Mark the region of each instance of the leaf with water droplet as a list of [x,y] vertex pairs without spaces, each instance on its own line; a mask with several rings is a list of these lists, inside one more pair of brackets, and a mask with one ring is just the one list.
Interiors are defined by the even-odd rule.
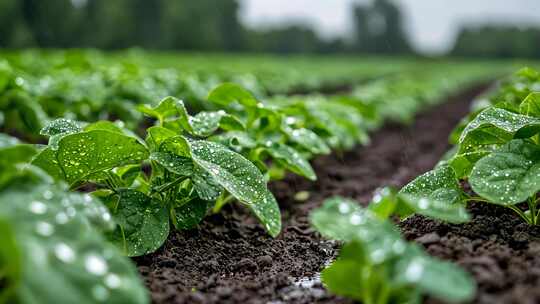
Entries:
[[190,142],[191,154],[194,162],[211,176],[213,181],[225,189],[239,201],[245,204],[252,209],[256,208],[256,215],[266,228],[272,228],[271,234],[275,235],[275,228],[281,221],[281,217],[279,212],[274,212],[278,206],[275,200],[269,200],[265,179],[255,165],[241,155],[228,149],[224,146],[217,143],[200,140]]
[[323,139],[318,136],[317,134],[310,130],[303,128],[293,129],[287,126],[282,126],[282,130],[288,137],[289,141],[299,145],[304,149],[314,154],[330,154],[330,149]]
[[42,151],[32,163],[36,165],[55,176],[57,176],[60,168],[63,178],[70,184],[75,184],[79,182],[85,181],[95,174],[107,170],[124,165],[138,163],[148,158],[148,150],[134,138],[123,135],[113,132],[101,130],[94,130],[92,131],[84,132],[67,135],[62,138],[58,144],[58,150],[52,151],[48,148]]
[[48,123],[45,127],[41,129],[40,134],[42,135],[49,136],[49,145],[52,149],[56,150],[58,146],[58,143],[65,135],[77,133],[82,131],[82,129],[77,122],[67,119],[63,118],[59,118],[52,121]]
[[445,202],[449,205],[460,203],[462,199],[462,191],[453,169],[447,165],[441,165],[432,170],[425,173],[416,178],[405,186],[399,191],[399,194],[405,194],[412,197],[416,197],[419,199],[424,198],[435,201]]
[[382,263],[386,260],[392,258],[396,253],[393,248],[394,244],[400,240],[400,236],[397,230],[390,222],[379,219],[376,215],[369,210],[360,207],[358,203],[352,200],[340,197],[334,197],[325,201],[322,207],[314,211],[310,215],[310,219],[312,224],[320,233],[329,238],[348,242],[356,240],[364,244],[368,257],[374,264]]
[[540,92],[532,92],[522,101],[519,107],[521,114],[522,114],[535,117],[540,117]]
[[202,220],[206,215],[209,208],[213,203],[199,198],[196,198],[180,206],[174,206],[174,214],[175,218],[173,222],[175,225],[176,229],[182,230],[186,230],[195,228]]
[[513,205],[525,201],[540,190],[540,147],[534,143],[527,140],[517,139],[509,142],[494,152],[478,161],[474,167],[469,178],[472,189],[478,194],[494,203],[504,205]]
[[110,240],[114,243],[128,256],[139,256],[153,252],[163,245],[169,234],[169,216],[166,208],[159,203],[143,193],[132,189],[121,189],[118,193],[119,198],[115,205],[109,206],[113,215],[115,221],[118,225],[115,231],[109,235]]
[[266,151],[271,155],[274,160],[287,169],[294,173],[307,178],[313,181],[317,179],[316,175],[314,171],[309,163],[298,151],[291,147],[287,145],[276,142],[272,142],[269,146],[265,147]]
[[476,289],[475,282],[469,274],[452,263],[436,259],[428,256],[421,249],[415,245],[409,245],[403,257],[397,261],[395,268],[395,280],[397,285],[413,285],[424,293],[427,293],[439,299],[451,302],[466,302],[472,300],[475,294]]
[[192,160],[189,158],[176,155],[171,153],[163,152],[155,152],[150,155],[150,159],[156,162],[162,166],[169,171],[176,174],[183,176],[190,176],[193,174],[194,168]]
[[[148,303],[148,296],[131,261],[125,257],[111,244],[102,237],[101,230],[111,229],[112,221],[107,209],[99,202],[87,195],[66,192],[60,187],[56,187],[49,184],[17,183],[0,192],[0,238],[3,244],[0,253],[7,270],[19,264],[17,283],[4,300],[15,303],[82,303],[91,303],[98,302],[93,291],[93,286],[101,286],[106,291],[104,300],[113,303]],[[15,248],[8,247],[11,239],[15,239]],[[115,278],[114,284],[108,284],[110,278]],[[3,250],[9,250],[9,254],[3,255]],[[6,290],[4,285],[2,291]]]
[[465,128],[461,134],[459,141],[459,149],[458,154],[469,152],[473,152],[486,146],[495,145],[502,145],[514,138],[528,138],[540,132],[540,118],[537,118],[514,113],[500,108],[490,107],[478,114]]
[[212,90],[208,95],[207,100],[220,105],[227,106],[232,103],[236,102],[246,107],[256,107],[258,103],[257,99],[248,91],[236,84],[232,83],[223,83],[217,87]]
[[169,96],[160,101],[158,105],[154,107],[147,105],[139,105],[136,109],[147,115],[155,118],[159,120],[162,125],[167,118],[176,117],[179,119],[181,126],[187,130],[191,128],[188,121],[189,116],[182,100]]

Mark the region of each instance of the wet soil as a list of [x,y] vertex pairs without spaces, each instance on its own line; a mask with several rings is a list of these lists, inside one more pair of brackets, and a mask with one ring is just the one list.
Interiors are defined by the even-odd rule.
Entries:
[[[210,216],[195,230],[172,233],[164,246],[154,254],[135,259],[139,270],[151,292],[153,303],[349,303],[349,301],[328,294],[316,279],[317,274],[337,253],[340,244],[323,239],[311,229],[308,220],[309,212],[320,205],[323,200],[333,195],[341,195],[354,198],[366,205],[376,187],[383,185],[402,186],[421,173],[431,169],[448,148],[447,138],[454,125],[467,113],[470,100],[486,87],[477,86],[451,97],[440,105],[419,115],[413,124],[409,126],[390,124],[372,134],[372,143],[341,155],[335,154],[315,159],[313,165],[319,177],[318,181],[311,182],[292,176],[270,185],[280,204],[283,218],[283,232],[275,239],[268,237],[262,228],[244,208],[236,204],[227,206],[218,214]],[[471,223],[459,226],[445,224],[415,216],[400,224],[404,237],[422,243],[432,255],[457,262],[471,272],[478,282],[479,290],[476,303],[540,303],[540,259],[540,232],[521,223],[517,217],[504,209],[473,203],[470,208],[474,218]],[[309,192],[309,198],[303,202],[295,201],[295,194],[301,191]]]

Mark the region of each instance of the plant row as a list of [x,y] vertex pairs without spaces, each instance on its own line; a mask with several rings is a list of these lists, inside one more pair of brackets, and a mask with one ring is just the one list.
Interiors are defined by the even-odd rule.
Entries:
[[[323,271],[323,281],[332,292],[368,303],[420,303],[422,292],[449,302],[470,301],[474,296],[475,287],[474,282],[467,273],[445,262],[441,262],[427,256],[415,245],[405,245],[387,218],[393,215],[404,218],[417,214],[456,224],[465,223],[471,219],[466,209],[467,203],[473,201],[502,206],[510,209],[530,225],[539,225],[538,194],[540,187],[540,74],[531,68],[525,68],[499,83],[475,101],[470,114],[462,120],[449,137],[453,146],[434,169],[416,178],[398,192],[385,188],[378,192],[367,209],[359,208],[355,203],[343,198],[335,198],[327,202],[325,206],[312,214],[312,223],[322,234],[345,242],[338,259]],[[468,184],[473,191],[467,189]]]
[[[64,117],[49,121],[39,132],[49,138],[46,146],[27,144],[5,134],[0,137],[0,223],[2,247],[0,251],[0,300],[29,303],[46,302],[105,301],[113,303],[145,303],[147,299],[133,268],[124,255],[133,256],[151,253],[161,246],[172,229],[194,229],[207,214],[218,211],[227,203],[238,202],[246,206],[258,219],[271,236],[277,236],[281,228],[281,218],[278,204],[266,185],[269,181],[282,178],[289,171],[314,181],[316,175],[308,162],[313,156],[351,148],[368,140],[368,131],[387,119],[406,120],[434,99],[461,85],[486,76],[486,70],[460,67],[443,72],[436,69],[416,75],[377,80],[358,87],[353,94],[331,97],[313,96],[258,98],[237,84],[225,83],[212,90],[199,107],[209,109],[192,115],[181,100],[168,96],[155,105],[127,104],[129,110],[153,119],[152,125],[141,132],[130,126],[140,126],[140,118],[126,122],[101,120],[89,123]],[[16,77],[5,82],[2,100],[10,100],[13,92],[28,94],[25,90],[13,89],[13,80],[18,86]],[[31,121],[25,118],[27,108],[10,107],[24,125]],[[62,101],[62,114],[79,110],[79,104]],[[73,78],[73,85],[86,86],[84,79]],[[87,90],[83,88],[72,91],[86,96]],[[86,97],[89,103],[102,100],[96,97]],[[26,95],[30,101],[45,95]],[[55,104],[44,100],[38,106]]]

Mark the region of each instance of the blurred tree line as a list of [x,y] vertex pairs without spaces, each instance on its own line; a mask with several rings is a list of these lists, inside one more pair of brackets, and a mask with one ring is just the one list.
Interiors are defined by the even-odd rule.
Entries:
[[464,27],[458,35],[451,54],[456,56],[469,57],[509,58],[540,58],[540,29],[531,27],[527,28],[521,28],[513,26],[493,25],[487,25],[478,27]]
[[[408,40],[404,26],[403,16],[399,7],[390,0],[374,0],[366,5],[355,4],[351,7],[354,29],[352,37],[346,38],[322,39],[311,27],[301,24],[289,24],[274,28],[256,30],[245,27],[239,19],[240,0],[0,0],[0,47],[14,48],[33,47],[65,48],[78,47],[92,47],[106,49],[118,49],[132,47],[173,50],[269,52],[274,53],[363,53],[386,54],[410,54],[414,52]],[[487,26],[478,28],[465,27],[458,36],[451,54],[459,56],[503,57],[540,57],[540,29],[521,29],[512,27]]]
[[357,6],[351,9],[356,25],[353,39],[336,38],[331,40],[321,39],[313,29],[308,26],[300,24],[293,24],[261,30],[248,29],[240,23],[239,14],[240,5],[238,0],[0,0],[0,47],[16,48],[27,47],[50,47],[59,48],[82,47],[93,47],[105,49],[117,49],[137,46],[152,49],[194,50],[207,51],[238,51],[288,53],[332,53],[355,52],[378,53],[410,53],[411,49],[404,34],[400,10],[388,0],[375,0],[373,4],[366,6]]

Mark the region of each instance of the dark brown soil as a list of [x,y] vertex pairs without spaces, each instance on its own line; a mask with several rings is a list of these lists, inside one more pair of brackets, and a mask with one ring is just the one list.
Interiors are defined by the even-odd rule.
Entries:
[[[337,254],[338,244],[324,240],[310,228],[307,217],[310,211],[319,206],[324,199],[337,194],[354,198],[366,204],[377,187],[384,185],[402,186],[420,173],[430,170],[448,148],[447,137],[453,127],[468,111],[469,101],[485,87],[479,86],[450,98],[447,102],[418,116],[413,126],[389,125],[372,134],[372,141],[369,145],[341,155],[332,155],[316,159],[313,164],[320,179],[316,182],[309,182],[293,176],[270,185],[281,206],[283,217],[283,231],[277,239],[269,238],[261,227],[243,207],[236,205],[226,206],[221,213],[207,218],[197,230],[172,233],[164,246],[157,253],[135,260],[155,303],[346,303],[349,301],[328,294],[317,280],[305,280],[313,277]],[[474,205],[470,208],[475,217],[472,223],[462,226],[442,224],[419,217],[414,217],[401,224],[404,235],[425,245],[430,253],[451,260],[456,260],[472,272],[479,282],[479,303],[533,303],[540,302],[540,278],[540,243],[532,239],[537,233],[519,222],[516,217],[503,210]],[[294,196],[298,191],[308,191],[311,197],[305,202],[295,201]]]

